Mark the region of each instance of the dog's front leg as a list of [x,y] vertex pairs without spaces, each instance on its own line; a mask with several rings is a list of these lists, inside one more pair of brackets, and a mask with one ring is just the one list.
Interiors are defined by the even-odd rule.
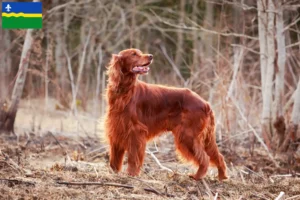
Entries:
[[128,174],[132,176],[136,176],[139,175],[140,169],[142,167],[144,159],[145,154],[146,142],[146,133],[141,128],[137,127],[135,127],[130,133],[128,144],[128,166],[127,170]]

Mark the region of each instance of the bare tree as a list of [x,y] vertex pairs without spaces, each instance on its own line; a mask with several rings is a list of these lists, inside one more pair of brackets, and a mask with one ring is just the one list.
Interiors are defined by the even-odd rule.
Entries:
[[262,132],[266,143],[269,148],[273,147],[272,146],[271,143],[273,135],[272,128],[272,107],[273,99],[272,95],[273,89],[273,79],[275,63],[275,26],[274,22],[275,18],[275,6],[273,0],[269,0],[267,10],[268,10],[267,31],[267,62],[265,78],[265,85],[262,91],[263,93],[263,98],[262,123]]
[[88,43],[89,45],[92,30],[91,29],[90,27],[89,32],[84,45],[80,62],[78,72],[78,74],[75,87],[75,93],[73,97],[72,105],[72,109],[75,109],[76,112],[75,106],[76,108],[76,99],[80,86],[81,79],[83,70],[84,68],[86,58]]
[[[195,72],[199,70],[199,63],[200,55],[199,57],[200,49],[199,32],[198,30],[194,30],[193,33],[193,54],[192,73],[195,74]],[[199,10],[198,9],[198,0],[194,0],[193,2],[193,6],[192,19],[194,22],[198,23],[198,17],[197,15]]]
[[[67,101],[64,96],[61,95],[66,91],[66,66],[66,62],[63,51],[65,47],[64,48],[65,42],[65,37],[64,22],[65,22],[63,13],[60,11],[61,12],[56,12],[54,18],[55,18],[54,27],[54,32],[56,40],[55,51],[55,73],[57,76],[57,80],[59,84],[60,90],[57,91],[57,98],[63,106],[67,107],[68,108],[69,106]],[[55,6],[59,5],[59,0],[55,0],[51,3]]]
[[8,92],[8,87],[7,89],[8,83],[8,77],[11,71],[11,56],[9,47],[10,45],[10,35],[8,30],[2,30],[4,29],[0,30],[0,36],[1,34],[0,43],[2,44],[0,48],[0,100],[3,99],[7,98]]
[[[177,46],[176,50],[175,61],[174,61],[176,66],[180,68],[180,67],[182,60],[183,44],[184,36],[182,32],[183,31],[178,31],[177,34]],[[184,23],[185,11],[185,5],[186,1],[184,0],[180,0],[180,13],[179,24],[183,25],[182,24]]]
[[258,16],[258,22],[259,34],[260,54],[260,61],[261,79],[262,91],[264,91],[265,83],[266,70],[267,62],[267,12],[266,14],[267,6],[267,0],[257,0]]
[[[295,94],[294,100],[294,104],[292,112],[291,120],[289,124],[287,129],[287,133],[283,143],[280,148],[280,151],[286,151],[290,145],[291,141],[297,141],[300,137],[300,136],[297,135],[298,128],[300,123],[300,79],[299,77],[298,83]],[[292,150],[294,150],[295,151],[298,146],[299,145],[295,144]]]
[[[0,107],[2,106],[1,103],[5,101],[9,94],[8,93],[9,90],[8,87],[9,82],[8,82],[12,67],[12,63],[10,47],[11,43],[11,38],[9,30],[0,29]],[[2,20],[0,20],[0,26],[2,26]],[[15,0],[11,0],[12,3]]]
[[[14,134],[14,124],[20,99],[21,99],[26,78],[27,70],[28,67],[32,43],[33,42],[32,35],[33,30],[32,29],[28,29],[26,33],[25,40],[20,61],[18,75],[17,73],[17,77],[13,90],[11,100],[11,102],[7,110],[1,109],[0,112],[0,131],[7,132],[13,132]],[[35,3],[38,0],[34,0]]]
[[[204,32],[202,37],[203,39],[204,50],[205,62],[206,65],[208,70],[208,77],[211,83],[210,85],[212,89],[209,92],[209,102],[212,102],[214,90],[214,79],[215,65],[211,63],[213,63],[213,34],[212,34],[205,32]],[[214,14],[213,16],[214,10],[214,5],[212,2],[208,1],[206,1],[206,5],[204,21],[204,27],[208,29],[210,29],[213,27],[214,21]]]
[[274,115],[273,119],[275,120],[274,124],[278,139],[278,145],[279,147],[282,143],[284,139],[285,133],[285,123],[283,109],[284,87],[284,82],[285,68],[286,60],[285,35],[284,26],[283,5],[283,1],[281,0],[277,0],[276,3],[277,12],[276,13],[276,30],[277,52],[277,64],[275,68],[276,81],[275,82],[275,105],[273,115]]

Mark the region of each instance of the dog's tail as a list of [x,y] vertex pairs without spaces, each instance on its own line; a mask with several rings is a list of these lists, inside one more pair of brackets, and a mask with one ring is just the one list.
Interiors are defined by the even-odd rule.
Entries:
[[205,137],[206,135],[205,142],[205,146],[209,146],[211,142],[215,142],[216,138],[215,133],[215,118],[214,113],[209,104],[207,106],[207,125],[206,132]]

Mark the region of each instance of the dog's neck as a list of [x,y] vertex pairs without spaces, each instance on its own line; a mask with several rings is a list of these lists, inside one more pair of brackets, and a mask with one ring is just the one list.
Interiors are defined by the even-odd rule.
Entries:
[[133,74],[129,73],[131,74],[122,74],[121,78],[119,82],[114,82],[116,81],[112,78],[109,78],[109,82],[108,85],[109,89],[115,94],[119,95],[123,95],[132,91],[137,81],[137,74]]

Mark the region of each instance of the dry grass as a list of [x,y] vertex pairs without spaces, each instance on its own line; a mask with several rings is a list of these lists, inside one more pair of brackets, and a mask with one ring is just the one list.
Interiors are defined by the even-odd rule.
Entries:
[[[168,134],[161,137],[157,140],[158,152],[151,142],[147,148],[152,151],[162,165],[174,171],[173,173],[161,169],[151,155],[147,154],[141,175],[135,178],[126,176],[125,171],[127,163],[125,159],[122,173],[116,174],[111,171],[108,165],[108,156],[107,145],[101,143],[98,137],[93,135],[94,127],[94,121],[89,119],[79,119],[90,135],[90,139],[78,128],[72,125],[78,120],[62,112],[53,111],[43,115],[40,108],[32,110],[28,105],[23,104],[17,116],[17,127],[16,131],[19,136],[19,140],[13,139],[1,134],[0,141],[0,149],[4,153],[0,155],[0,199],[275,199],[282,191],[286,194],[280,199],[296,199],[300,197],[300,175],[299,160],[292,166],[287,163],[284,158],[276,157],[276,161],[280,163],[281,168],[276,168],[265,153],[258,146],[251,155],[243,145],[233,149],[225,148],[226,144],[220,147],[227,161],[230,179],[220,183],[216,178],[216,170],[211,168],[206,178],[197,182],[187,176],[196,170],[192,165],[183,163],[178,160],[175,153],[172,135]],[[72,182],[94,182],[101,183],[101,185],[66,185],[58,184],[59,181]],[[64,129],[60,131],[61,120],[64,122]],[[34,131],[32,131],[31,121],[35,121]],[[124,188],[123,185],[129,185],[133,188]],[[43,121],[39,127],[38,119]],[[107,184],[119,184],[114,186],[107,186]],[[144,190],[146,188],[152,190],[152,192]],[[37,120],[32,120],[34,114]],[[13,161],[18,167],[14,166]]]

